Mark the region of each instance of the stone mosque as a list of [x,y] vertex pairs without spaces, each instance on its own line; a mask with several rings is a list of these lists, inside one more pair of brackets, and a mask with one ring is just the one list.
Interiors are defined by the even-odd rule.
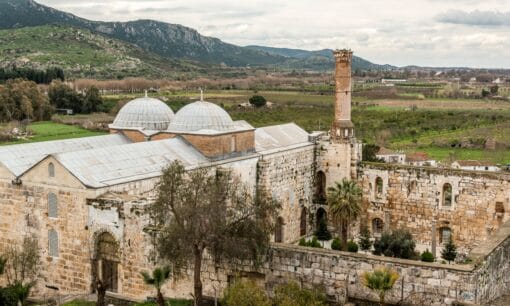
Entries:
[[[262,188],[282,203],[273,238],[276,247],[289,248],[300,238],[312,234],[319,220],[327,219],[326,188],[345,178],[357,180],[363,189],[363,213],[350,233],[356,238],[360,226],[368,226],[375,236],[384,230],[403,226],[410,229],[417,241],[435,250],[447,236],[454,237],[460,249],[467,253],[485,242],[502,228],[508,219],[510,193],[509,178],[501,174],[485,174],[481,176],[458,170],[361,163],[361,143],[356,139],[351,118],[351,73],[352,51],[338,50],[334,52],[336,62],[334,121],[329,132],[309,133],[293,123],[255,128],[245,121],[235,121],[218,105],[205,101],[202,94],[199,101],[187,105],[175,113],[163,102],[147,97],[135,99],[124,106],[110,125],[110,135],[0,147],[0,251],[28,236],[37,237],[42,258],[41,273],[35,292],[40,296],[55,294],[56,289],[60,295],[76,295],[92,293],[95,278],[108,279],[109,294],[125,299],[142,300],[153,294],[152,289],[144,284],[139,272],[151,270],[155,265],[154,236],[146,229],[150,221],[144,210],[156,197],[155,187],[164,168],[172,161],[179,160],[188,170],[204,167],[229,170],[250,186]],[[345,276],[336,278],[330,267],[321,272],[321,277],[310,279],[310,283],[327,284],[328,295],[345,300]],[[192,291],[191,280],[171,281],[164,289],[165,295],[189,298]],[[211,294],[215,286],[224,287],[228,277],[207,269],[203,272],[205,294]],[[272,269],[265,276],[265,282],[281,276]],[[289,253],[291,259],[305,251],[297,249]],[[303,283],[308,279],[305,268],[299,278]],[[296,267],[288,277],[293,278],[300,270]],[[471,283],[458,279],[465,287]],[[296,262],[304,262],[311,257],[304,257]]]

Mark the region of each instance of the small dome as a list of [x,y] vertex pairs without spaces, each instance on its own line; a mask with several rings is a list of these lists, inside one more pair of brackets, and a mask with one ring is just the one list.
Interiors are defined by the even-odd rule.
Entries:
[[175,132],[193,132],[203,130],[226,131],[230,131],[236,129],[233,121],[227,112],[223,109],[215,104],[204,101],[198,101],[187,105],[177,112],[174,118],[168,128],[168,131]]
[[145,97],[141,98],[138,98],[129,102],[120,109],[111,127],[114,128],[142,128],[148,130],[166,130],[170,122],[174,116],[174,114],[170,107],[158,99]]

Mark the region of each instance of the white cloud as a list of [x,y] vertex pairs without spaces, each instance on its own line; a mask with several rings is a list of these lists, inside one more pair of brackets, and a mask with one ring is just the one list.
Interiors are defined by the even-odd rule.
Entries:
[[39,0],[43,4],[67,11],[92,20],[124,21],[136,19],[151,19],[180,24],[196,29],[203,34],[219,38],[227,42],[242,45],[252,44],[292,48],[313,49],[350,47],[358,55],[375,62],[402,65],[505,67],[510,68],[510,41],[505,37],[510,37],[509,15],[496,9],[510,6],[510,0],[392,0],[378,1],[368,0],[346,1],[316,0],[261,0],[253,1],[231,0],[121,0],[99,1]]

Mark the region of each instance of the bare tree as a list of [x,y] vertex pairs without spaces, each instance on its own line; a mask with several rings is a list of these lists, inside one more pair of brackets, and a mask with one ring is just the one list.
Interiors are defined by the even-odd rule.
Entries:
[[189,267],[193,268],[194,294],[196,305],[200,305],[202,298],[201,268],[205,251],[217,262],[231,262],[242,259],[250,259],[256,261],[268,248],[270,234],[274,227],[274,222],[279,204],[272,200],[259,190],[255,192],[224,170],[214,174],[213,168],[206,168],[186,172],[182,164],[174,162],[164,171],[159,187],[159,196],[157,200],[152,206],[152,213],[159,229],[159,236],[157,249],[161,257],[174,265],[174,271],[180,271]]

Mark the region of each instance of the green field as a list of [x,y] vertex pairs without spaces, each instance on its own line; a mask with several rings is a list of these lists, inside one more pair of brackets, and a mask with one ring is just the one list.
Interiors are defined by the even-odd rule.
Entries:
[[85,137],[103,135],[107,133],[102,132],[90,131],[77,126],[68,125],[51,122],[38,122],[29,125],[28,128],[33,132],[33,136],[25,140],[19,140],[10,142],[6,142],[0,143],[0,145],[15,144],[45,141]]

